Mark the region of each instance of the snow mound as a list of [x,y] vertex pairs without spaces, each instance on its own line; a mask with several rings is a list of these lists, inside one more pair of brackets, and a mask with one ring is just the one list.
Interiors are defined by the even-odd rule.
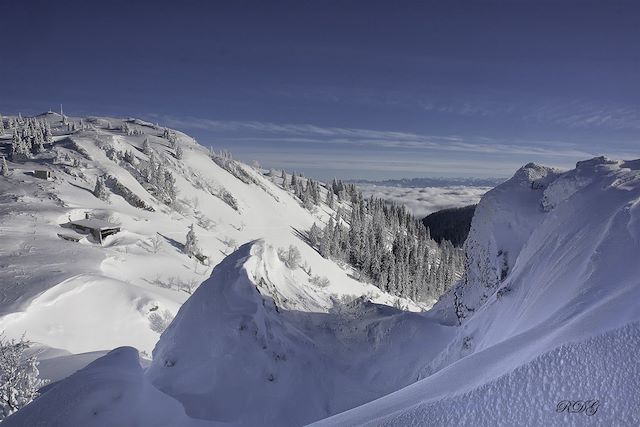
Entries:
[[162,335],[153,353],[153,362],[148,371],[149,379],[162,391],[182,402],[188,415],[197,418],[243,425],[301,425],[354,407],[414,382],[428,360],[440,351],[452,330],[424,316],[370,303],[361,298],[337,307],[329,313],[313,313],[281,309],[270,296],[260,293],[266,282],[279,283],[288,279],[289,271],[277,267],[275,250],[262,240],[244,245],[215,268],[210,279],[203,283],[181,308],[170,326]]
[[137,350],[129,347],[122,347],[114,350],[64,380],[55,384],[32,403],[5,420],[3,426],[74,426],[97,427],[141,425],[168,426],[190,426],[213,425],[210,423],[203,423],[186,417],[182,407],[179,403],[155,389],[145,377],[139,362]]
[[74,353],[80,353],[92,351],[98,348],[113,348],[124,342],[141,345],[144,349],[152,347],[157,339],[157,335],[149,327],[149,310],[161,300],[163,306],[171,306],[171,300],[158,289],[142,289],[127,283],[99,275],[84,274],[73,277],[46,291],[34,299],[25,311],[12,313],[0,318],[0,330],[28,331],[30,340],[54,347],[58,346]]
[[[200,418],[235,421],[242,417],[263,417],[267,420],[290,406],[297,399],[298,411],[288,414],[293,420],[322,408],[309,408],[310,399],[293,396],[287,392],[291,388],[311,390],[314,386],[304,374],[316,357],[311,351],[304,355],[304,360],[291,358],[296,348],[311,349],[313,345],[294,330],[289,330],[277,315],[277,308],[271,299],[262,297],[256,288],[252,270],[263,247],[261,243],[245,245],[215,268],[212,275],[181,308],[170,327],[165,331],[153,352],[153,361],[148,376],[162,390],[183,402],[189,415]],[[260,423],[260,418],[254,418],[253,422]]]

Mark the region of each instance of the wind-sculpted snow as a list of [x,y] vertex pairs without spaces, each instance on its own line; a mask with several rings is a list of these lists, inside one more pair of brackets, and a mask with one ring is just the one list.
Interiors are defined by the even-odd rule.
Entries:
[[212,423],[206,423],[187,417],[180,403],[161,393],[145,378],[135,348],[123,347],[114,350],[62,381],[53,385],[34,402],[4,421],[3,426],[30,426],[65,427],[72,426],[95,427],[131,426],[181,426],[185,427],[212,426]]
[[[42,395],[10,420],[10,425],[81,425],[86,427],[113,425],[164,425],[168,426],[219,425],[253,426],[258,425],[297,426],[318,420],[360,405],[413,383],[423,375],[429,361],[444,348],[454,330],[423,314],[407,312],[369,302],[362,298],[338,304],[328,312],[309,312],[288,310],[277,305],[265,291],[275,286],[287,290],[286,283],[292,280],[292,271],[278,259],[277,250],[262,240],[245,244],[215,267],[210,278],[200,286],[181,308],[171,324],[162,335],[154,351],[152,364],[143,373],[135,349],[120,348],[92,362],[89,366],[43,390]],[[77,363],[63,358],[60,363]]]
[[243,425],[301,425],[361,404],[415,381],[423,363],[439,350],[451,330],[423,316],[357,300],[330,313],[311,313],[283,310],[275,305],[272,298],[260,293],[267,280],[276,283],[286,280],[287,270],[279,267],[273,256],[274,249],[261,242],[245,245],[215,268],[211,276],[182,307],[171,325],[163,334],[153,353],[153,362],[147,374],[158,388],[183,403],[187,414],[194,417]]
[[[490,191],[481,199],[473,218],[470,232],[465,244],[465,251],[467,258],[465,265],[465,282],[468,286],[456,293],[455,297],[462,301],[456,301],[458,314],[463,317],[480,305],[493,293],[515,263],[520,251],[534,229],[544,217],[539,207],[541,195],[550,182],[558,176],[558,171],[531,163],[518,170],[514,177]],[[458,294],[463,292],[464,296]]]
[[[442,399],[443,392],[435,387],[448,380],[447,376],[429,381],[423,381],[375,402],[318,423],[318,425],[416,426],[435,425],[439,426],[462,425],[476,426],[493,425],[516,426],[640,426],[640,364],[637,360],[637,350],[640,346],[640,325],[635,323],[617,330],[576,343],[570,343],[538,356],[532,361],[494,380],[467,391],[463,389]],[[461,372],[447,372],[451,382],[457,382],[453,377]]]
[[[576,170],[563,173],[528,164],[510,180],[488,193],[478,205],[467,247],[470,269],[466,279],[438,302],[432,311],[453,324],[461,323],[444,350],[436,356],[425,370],[424,379],[391,395],[327,420],[329,425],[639,425],[638,378],[640,364],[636,356],[639,340],[640,265],[636,262],[640,247],[640,174],[636,161],[626,162],[598,158],[578,164]],[[598,411],[590,415],[585,410],[599,401]],[[545,199],[554,203],[542,204],[547,189],[551,195]],[[499,275],[501,265],[507,268]],[[509,254],[508,262],[501,256]]]

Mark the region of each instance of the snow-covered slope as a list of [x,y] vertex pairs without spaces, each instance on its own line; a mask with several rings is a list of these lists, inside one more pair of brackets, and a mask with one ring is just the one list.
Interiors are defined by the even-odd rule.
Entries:
[[[276,305],[272,298],[260,292],[260,282],[291,280],[292,271],[281,266],[274,248],[261,240],[245,244],[215,267],[211,277],[200,286],[183,306],[156,346],[151,364],[143,374],[133,348],[120,348],[93,362],[86,368],[48,387],[40,397],[10,419],[16,425],[36,425],[44,420],[54,425],[65,425],[65,420],[82,425],[201,425],[259,425],[297,426],[320,419],[362,404],[410,384],[418,379],[424,367],[424,360],[430,360],[443,349],[454,330],[421,313],[414,313],[371,303],[362,298],[325,313],[287,310]],[[60,362],[75,364],[64,355],[57,357]],[[45,367],[49,373],[53,372],[45,358]]]
[[[563,173],[532,164],[525,166],[509,181],[488,193],[478,207],[467,245],[469,266],[467,279],[438,302],[434,310],[450,323],[462,323],[446,350],[433,359],[430,369],[436,373],[404,389],[363,406],[326,420],[320,424],[341,425],[367,424],[374,425],[485,425],[638,425],[640,421],[638,382],[640,367],[636,354],[640,344],[640,265],[636,262],[640,248],[640,169],[638,161],[611,161],[604,157],[578,163],[575,170]],[[599,400],[596,414],[557,412],[557,406],[562,400],[579,401]]]
[[183,426],[188,427],[209,426],[213,423],[204,423],[186,416],[180,403],[160,392],[146,379],[138,358],[138,352],[132,347],[123,347],[114,350],[75,373],[61,383],[56,384],[37,399],[37,404],[29,405],[3,422],[5,426],[42,426],[55,427],[78,426]]
[[[2,229],[0,327],[10,336],[26,335],[40,344],[44,370],[60,381],[46,387],[42,396],[7,420],[10,425],[300,425],[312,422],[333,425],[530,425],[640,425],[639,365],[635,354],[640,343],[640,265],[635,261],[640,248],[640,161],[619,161],[597,158],[578,163],[575,170],[563,172],[533,164],[524,165],[513,178],[486,194],[478,206],[467,244],[467,274],[430,312],[418,313],[392,308],[397,299],[351,277],[349,271],[322,257],[300,238],[314,222],[325,222],[331,213],[325,204],[312,213],[272,180],[246,165],[234,162],[231,170],[212,160],[209,153],[185,135],[177,133],[180,156],[155,125],[133,120],[126,124],[138,134],[124,135],[118,128],[125,123],[114,119],[92,119],[90,129],[68,133],[56,115],[46,116],[54,125],[54,158],[10,164],[11,176],[0,178]],[[170,207],[136,177],[136,171],[112,152],[133,152],[133,165],[150,161],[151,151],[176,178],[177,202]],[[85,237],[76,243],[60,239],[68,219],[81,219],[85,213],[121,224],[123,230],[99,245]],[[209,266],[183,254],[186,231],[193,224]],[[278,249],[296,245],[308,267],[290,269],[280,260]],[[559,401],[588,401],[591,413],[556,412]],[[107,177],[111,200],[101,201],[91,193],[97,177]],[[31,169],[50,167],[56,179],[45,181],[34,177]],[[154,348],[152,362],[140,361],[128,344],[148,353]],[[308,269],[329,279],[327,287],[312,284]],[[160,337],[158,333],[177,311],[177,316]],[[95,360],[101,351],[121,347]],[[88,367],[66,376],[90,360]]]
[[[165,128],[135,119],[123,120],[108,118],[66,118],[63,125],[61,115],[49,113],[37,118],[49,122],[53,135],[53,144],[33,159],[8,163],[10,175],[0,178],[0,284],[0,328],[8,337],[19,337],[25,332],[29,340],[75,353],[97,351],[128,345],[150,354],[159,336],[152,322],[155,313],[169,320],[197,286],[209,276],[212,267],[243,243],[262,237],[273,248],[298,247],[310,276],[299,267],[288,279],[261,290],[275,298],[281,307],[305,311],[328,311],[336,301],[367,295],[372,301],[394,305],[398,300],[375,287],[355,280],[349,271],[322,257],[300,237],[315,222],[322,226],[334,212],[323,204],[313,213],[302,207],[300,201],[277,185],[277,180],[239,162],[230,162],[239,172],[234,174],[214,162],[209,151],[183,133],[170,131],[177,136],[175,146],[164,136]],[[58,234],[79,236],[64,225],[70,221],[84,218],[85,214],[121,225],[122,232],[109,236],[101,246],[84,236],[78,243],[61,239]],[[167,206],[138,175],[151,156],[174,176],[177,196],[174,206]],[[208,257],[207,266],[185,255],[182,249],[188,229],[193,224],[204,256]],[[101,176],[107,183],[109,200],[105,201],[93,196],[94,185]],[[9,154],[11,134],[7,131],[0,138],[0,154]],[[328,287],[318,287],[309,283],[312,274],[328,278]],[[52,171],[53,179],[43,180],[32,175],[37,168]],[[408,300],[400,302],[409,309],[420,310],[420,306]],[[121,158],[130,152],[131,162]]]

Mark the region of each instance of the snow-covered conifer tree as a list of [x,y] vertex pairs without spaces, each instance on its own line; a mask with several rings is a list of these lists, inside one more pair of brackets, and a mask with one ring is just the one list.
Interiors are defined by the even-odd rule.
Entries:
[[334,194],[333,190],[331,186],[327,186],[327,190],[326,203],[329,208],[333,209],[334,207]]
[[49,122],[45,121],[44,130],[44,138],[45,142],[49,143],[53,142],[53,135],[50,126]]
[[176,182],[175,178],[171,172],[165,170],[164,173],[163,187],[163,191],[171,203],[175,202],[177,195],[175,184]]
[[180,146],[176,146],[175,153],[176,159],[181,160],[183,159],[184,153],[183,148]]
[[311,245],[315,247],[319,245],[320,242],[322,237],[320,228],[317,226],[315,222],[314,222],[309,232],[309,240]]
[[9,170],[8,166],[6,162],[6,159],[3,155],[2,160],[2,162],[0,168],[0,176],[8,176],[9,174]]
[[148,138],[145,138],[144,142],[143,143],[143,147],[142,149],[145,154],[150,155],[152,154],[152,151]]
[[11,147],[12,157],[15,155],[22,156],[28,156],[30,152],[30,148],[25,142],[23,138],[20,133],[15,128],[12,139],[12,143]]
[[186,236],[186,242],[184,248],[184,252],[190,257],[194,256],[198,254],[200,250],[198,246],[198,242],[197,237],[194,230],[194,225],[192,224],[189,228],[189,230]]
[[107,201],[109,200],[109,193],[107,188],[102,177],[98,177],[96,181],[96,184],[93,192],[94,196],[100,199],[100,200]]
[[323,236],[320,245],[320,252],[323,257],[328,258],[331,256],[331,251],[332,241],[334,230],[334,223],[333,218],[330,218],[328,223],[323,232]]

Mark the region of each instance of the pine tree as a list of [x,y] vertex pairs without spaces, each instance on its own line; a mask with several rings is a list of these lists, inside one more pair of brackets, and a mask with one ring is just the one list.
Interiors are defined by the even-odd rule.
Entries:
[[333,218],[330,218],[328,223],[323,232],[322,239],[320,245],[320,253],[323,257],[328,258],[331,256],[331,251],[332,241],[334,230],[334,225]]
[[177,146],[175,152],[176,159],[181,160],[183,159],[184,153],[184,152],[181,146]]
[[50,143],[53,142],[53,135],[50,126],[49,122],[45,121],[44,128],[44,139],[46,143]]
[[322,238],[321,230],[320,229],[316,224],[315,222],[314,222],[309,232],[309,240],[311,245],[315,247],[318,246]]
[[32,144],[31,149],[33,154],[38,154],[43,152],[44,150],[44,144],[43,146],[44,138],[40,129],[36,129],[34,132],[34,136],[32,139]]
[[197,237],[194,230],[194,225],[192,224],[189,228],[189,230],[186,236],[186,242],[184,248],[184,252],[190,257],[195,256],[199,254],[200,250],[198,246],[198,242]]
[[341,258],[340,248],[340,244],[342,232],[342,227],[337,220],[334,228],[329,250],[332,257],[337,258]]
[[334,207],[334,193],[332,188],[328,186],[327,190],[326,203],[329,208],[333,209]]
[[20,133],[14,128],[11,147],[12,159],[15,155],[28,157],[30,152],[29,148],[23,139]]
[[152,151],[148,138],[145,138],[144,142],[143,143],[143,152],[147,155],[151,155],[152,153]]
[[2,163],[0,169],[0,176],[8,176],[9,174],[9,169],[6,160],[6,159],[3,155],[2,159]]
[[164,181],[163,186],[164,192],[168,199],[169,199],[170,203],[174,203],[177,197],[177,193],[175,185],[176,181],[173,175],[168,171],[164,171]]
[[100,199],[100,200],[107,201],[109,200],[109,193],[107,188],[102,177],[98,177],[96,181],[96,184],[93,192],[94,196]]

